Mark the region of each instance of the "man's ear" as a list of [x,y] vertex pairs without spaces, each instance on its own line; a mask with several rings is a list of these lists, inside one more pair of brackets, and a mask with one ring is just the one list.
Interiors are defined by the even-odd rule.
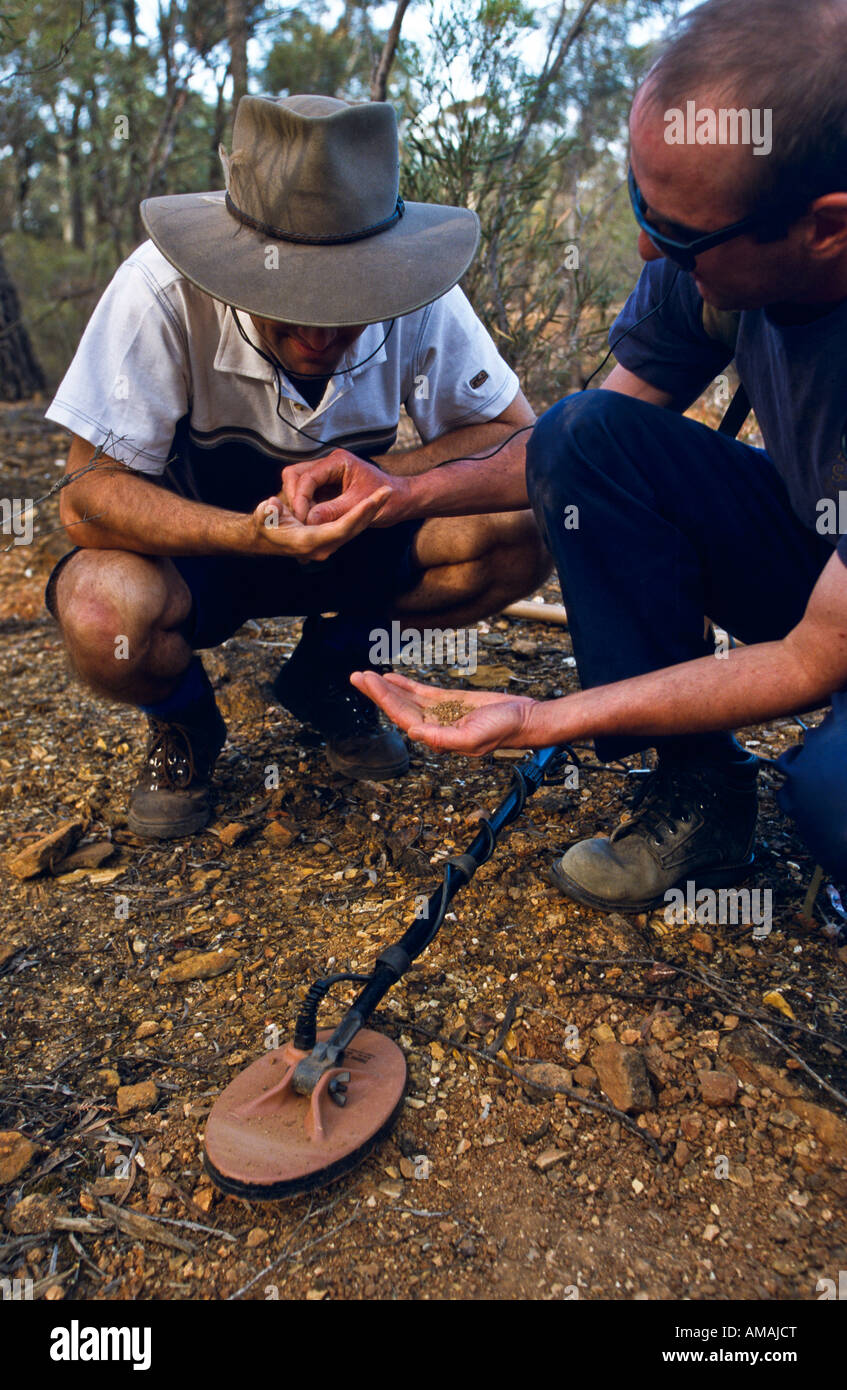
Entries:
[[807,215],[810,219],[811,229],[808,245],[809,252],[816,257],[825,258],[847,253],[847,192],[826,194],[813,202]]

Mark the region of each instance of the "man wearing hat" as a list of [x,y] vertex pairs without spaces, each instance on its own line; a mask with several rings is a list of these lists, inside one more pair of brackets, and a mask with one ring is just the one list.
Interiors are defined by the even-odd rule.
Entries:
[[[129,825],[140,836],[169,837],[195,833],[209,818],[209,781],[226,732],[197,650],[217,646],[250,618],[307,614],[300,644],[273,684],[279,702],[325,735],[330,767],[353,777],[384,778],[406,771],[408,756],[403,739],[349,683],[349,672],[369,663],[369,634],[402,616],[417,629],[455,627],[491,613],[540,584],[551,566],[525,502],[524,446],[534,414],[457,284],[474,255],[480,231],[475,213],[453,207],[405,203],[399,193],[396,118],[392,107],[301,95],[281,100],[245,96],[237,109],[231,155],[221,147],[227,190],[147,199],[141,213],[150,238],[121,265],[97,306],[47,415],[74,432],[60,514],[76,545],[51,574],[46,596],[79,676],[98,693],[144,708],[152,726],[145,773],[131,797]],[[423,446],[385,459],[395,440],[402,402],[419,430]],[[474,515],[493,466],[514,483],[498,489],[499,515]]]

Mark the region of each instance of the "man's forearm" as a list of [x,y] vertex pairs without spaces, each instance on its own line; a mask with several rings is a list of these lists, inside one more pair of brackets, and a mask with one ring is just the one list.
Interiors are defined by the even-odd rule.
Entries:
[[[529,505],[525,482],[526,446],[532,427],[531,422],[507,424],[499,423],[454,431],[417,450],[408,451],[403,455],[388,455],[377,461],[382,469],[408,478],[408,514],[409,518],[482,514],[494,511],[523,510]],[[459,459],[458,463],[444,463],[444,459]],[[400,461],[400,467],[394,467],[395,459]]]
[[733,650],[723,658],[709,656],[603,686],[588,689],[557,700],[537,703],[528,722],[526,746],[539,747],[584,737],[635,736],[679,736],[747,726],[827,704],[834,687],[832,673],[805,658],[789,638]]
[[258,553],[248,516],[185,499],[127,469],[118,467],[118,472],[93,471],[68,484],[61,492],[61,518],[71,542],[84,548],[119,549],[145,554],[173,556]]

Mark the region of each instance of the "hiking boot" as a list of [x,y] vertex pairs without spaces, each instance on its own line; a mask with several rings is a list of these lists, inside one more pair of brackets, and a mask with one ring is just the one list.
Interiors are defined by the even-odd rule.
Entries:
[[700,887],[725,887],[746,877],[754,862],[753,845],[757,811],[758,759],[754,756],[719,766],[661,758],[657,769],[646,778],[631,812],[625,815],[610,837],[586,840],[573,845],[551,868],[554,884],[573,899],[599,909],[637,913],[648,911],[664,903],[667,891],[693,880]]
[[150,732],[144,771],[130,798],[128,826],[132,833],[141,837],[167,839],[194,834],[205,826],[211,815],[210,784],[214,764],[226,738],[226,726],[212,697],[186,706],[172,722],[148,717]]
[[326,740],[326,756],[331,770],[355,779],[383,780],[404,774],[409,768],[409,756],[404,740],[394,727],[383,723],[377,706],[349,683],[349,675],[353,670],[377,669],[369,660],[367,650],[350,645],[334,648],[326,641],[321,619],[308,618],[304,623],[302,640],[273,682],[273,692],[278,702],[303,723],[315,729]]

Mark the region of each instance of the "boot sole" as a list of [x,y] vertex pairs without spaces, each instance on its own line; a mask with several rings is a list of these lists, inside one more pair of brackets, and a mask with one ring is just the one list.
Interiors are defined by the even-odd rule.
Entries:
[[637,901],[627,900],[610,901],[589,893],[562,871],[558,860],[550,867],[549,875],[554,884],[569,897],[580,903],[600,910],[624,912],[634,914],[650,911],[666,903],[666,893],[683,889],[688,881],[693,881],[698,888],[713,888],[728,887],[748,877],[755,864],[755,855],[751,854],[748,860],[741,864],[724,868],[690,873],[678,880],[660,895],[649,899]]
[[142,821],[131,812],[127,816],[127,825],[130,832],[140,838],[151,839],[169,839],[185,837],[196,834],[207,825],[211,817],[211,810],[204,814],[198,813],[190,817],[164,825]]

